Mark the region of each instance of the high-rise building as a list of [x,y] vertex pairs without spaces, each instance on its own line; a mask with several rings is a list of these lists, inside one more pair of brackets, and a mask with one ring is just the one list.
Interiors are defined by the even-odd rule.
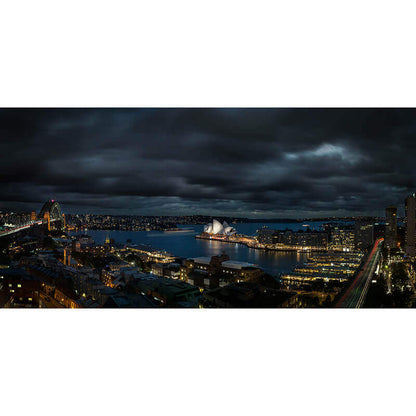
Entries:
[[271,245],[275,243],[276,243],[276,234],[277,234],[276,230],[264,227],[258,230],[257,231],[257,239],[260,244],[266,244]]
[[353,250],[355,245],[354,238],[354,229],[350,226],[334,225],[336,226],[331,227],[330,232],[330,249],[338,251],[346,251]]
[[355,247],[358,249],[366,249],[372,246],[374,242],[374,227],[372,222],[366,221],[356,221],[355,228]]
[[405,217],[406,225],[405,248],[405,252],[407,256],[411,257],[415,257],[416,253],[416,194],[414,193],[406,197],[405,204]]
[[393,248],[397,246],[397,208],[393,206],[386,207],[386,220],[385,239],[385,243],[387,248]]

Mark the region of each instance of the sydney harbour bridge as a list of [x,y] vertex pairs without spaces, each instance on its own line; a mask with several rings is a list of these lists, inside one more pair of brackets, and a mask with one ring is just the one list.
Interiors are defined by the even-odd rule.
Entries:
[[55,230],[63,230],[65,227],[65,214],[62,213],[59,203],[55,200],[48,200],[43,206],[39,214],[32,212],[30,220],[25,223],[8,229],[0,232],[0,237],[6,236],[24,230],[28,229],[35,226],[44,226],[48,231]]

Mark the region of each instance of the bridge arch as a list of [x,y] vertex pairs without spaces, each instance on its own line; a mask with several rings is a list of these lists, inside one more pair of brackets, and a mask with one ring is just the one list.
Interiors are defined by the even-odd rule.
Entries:
[[61,210],[60,206],[58,202],[54,200],[50,200],[45,203],[42,208],[37,218],[44,221],[46,221],[48,226],[48,230],[55,229],[63,229],[65,226],[65,217]]
[[44,219],[48,212],[51,220],[61,220],[63,219],[61,210],[60,206],[58,202],[54,200],[50,200],[45,203],[42,208],[39,215],[39,219]]

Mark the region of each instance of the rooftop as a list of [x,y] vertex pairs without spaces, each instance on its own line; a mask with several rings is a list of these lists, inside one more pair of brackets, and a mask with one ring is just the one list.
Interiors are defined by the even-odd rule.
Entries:
[[195,263],[206,264],[210,264],[211,258],[209,257],[197,257],[195,258],[191,258],[191,261],[192,259]]
[[254,264],[246,262],[231,260],[226,261],[222,262],[222,266],[225,267],[229,268],[240,269],[248,267],[252,267],[257,268],[258,266]]

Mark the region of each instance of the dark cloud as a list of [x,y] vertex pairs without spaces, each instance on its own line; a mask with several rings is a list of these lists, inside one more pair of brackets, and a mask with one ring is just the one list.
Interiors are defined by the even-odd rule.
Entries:
[[95,212],[167,215],[192,214],[224,214],[254,217],[372,214],[382,215],[385,206],[395,204],[402,207],[405,196],[416,189],[416,167],[415,160],[416,111],[411,109],[177,109],[0,109],[0,182],[1,208],[38,209],[46,199],[59,199],[67,212]]

